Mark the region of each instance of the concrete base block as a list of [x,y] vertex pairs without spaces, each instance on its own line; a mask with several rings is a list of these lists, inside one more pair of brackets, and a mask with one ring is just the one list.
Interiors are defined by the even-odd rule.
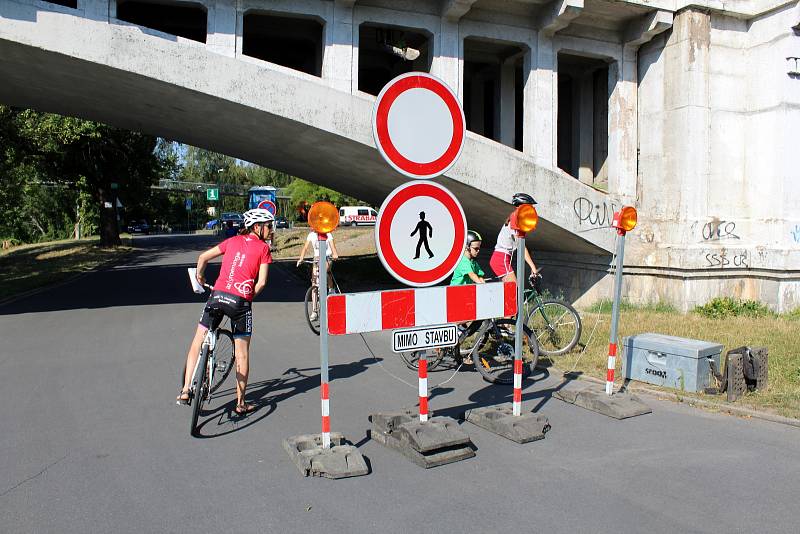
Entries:
[[418,420],[418,416],[409,410],[401,412],[379,413],[370,415],[369,419],[372,423],[370,438],[383,445],[398,451],[421,467],[429,468],[462,460],[476,456],[469,437],[452,418],[434,417],[423,423]]
[[314,434],[300,435],[288,438],[283,441],[283,445],[292,460],[304,476],[315,476],[335,479],[366,475],[369,471],[365,461],[358,449],[348,443],[341,433],[331,433],[331,448],[322,448],[322,434]]
[[596,386],[590,385],[582,386],[572,385],[555,392],[553,396],[563,401],[618,419],[624,419],[653,412],[652,410],[637,397],[629,393],[616,393],[611,396],[607,395],[603,386]]
[[514,416],[511,404],[477,408],[464,413],[464,419],[477,426],[518,443],[526,443],[543,439],[551,427],[547,418],[542,415],[531,413],[522,413],[518,416]]

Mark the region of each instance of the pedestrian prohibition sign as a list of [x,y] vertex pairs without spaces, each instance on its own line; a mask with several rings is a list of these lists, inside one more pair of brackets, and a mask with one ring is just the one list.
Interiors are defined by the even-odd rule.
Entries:
[[446,172],[455,162],[461,153],[465,138],[465,120],[462,108],[455,94],[445,83],[430,74],[419,72],[411,72],[396,77],[385,86],[379,94],[374,107],[372,124],[375,143],[383,158],[397,171],[409,177],[419,179],[433,178]]
[[399,281],[411,286],[422,287],[436,284],[451,274],[463,255],[466,235],[466,221],[462,207],[454,195],[442,185],[428,181],[415,181],[403,184],[390,193],[380,208],[375,230],[376,247],[380,260],[389,273]]

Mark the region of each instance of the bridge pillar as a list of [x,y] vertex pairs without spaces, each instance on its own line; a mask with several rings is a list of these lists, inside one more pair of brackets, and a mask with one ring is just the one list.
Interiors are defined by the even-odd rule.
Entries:
[[209,5],[207,26],[208,24],[207,46],[211,51],[231,57],[235,57],[237,50],[237,35],[236,31],[237,23],[237,13],[236,0],[216,0]]
[[557,79],[556,75],[557,69],[556,56],[553,44],[553,38],[539,30],[538,34],[535,66],[532,70],[535,96],[527,107],[532,108],[535,119],[531,128],[530,142],[530,152],[537,164],[549,168],[554,168],[556,164],[556,131],[555,127],[557,114],[556,89]]
[[323,78],[328,79],[335,89],[355,94],[357,90],[357,81],[353,68],[353,57],[357,52],[354,47],[353,7],[356,0],[335,0],[333,6],[332,23],[325,33],[325,50],[323,62]]
[[439,38],[440,44],[440,54],[434,57],[431,68],[431,73],[443,80],[458,95],[459,101],[463,104],[463,85],[461,81],[460,68],[460,64],[463,59],[460,55],[459,30],[459,24],[443,17],[441,21],[441,26]]
[[83,7],[87,18],[98,21],[108,21],[109,19],[110,0],[85,0],[83,3]]

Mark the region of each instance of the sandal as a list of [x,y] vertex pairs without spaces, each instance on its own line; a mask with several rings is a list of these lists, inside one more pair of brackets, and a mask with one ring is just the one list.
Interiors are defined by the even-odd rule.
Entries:
[[235,407],[234,411],[238,416],[243,416],[256,410],[258,408],[254,405],[248,404],[240,404]]
[[189,405],[191,400],[190,397],[188,390],[181,390],[178,397],[176,399],[176,404],[179,405]]

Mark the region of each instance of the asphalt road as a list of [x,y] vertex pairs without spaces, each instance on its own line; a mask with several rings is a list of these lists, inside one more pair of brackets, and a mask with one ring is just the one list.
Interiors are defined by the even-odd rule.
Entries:
[[[281,446],[284,437],[319,431],[319,341],[305,326],[300,302],[305,291],[288,266],[275,264],[266,290],[255,303],[250,399],[260,405],[257,412],[236,422],[230,418],[233,394],[229,388],[202,420],[203,440],[188,436],[189,408],[174,406],[178,373],[204,299],[190,291],[185,269],[208,243],[207,238],[137,237],[144,250],[121,264],[0,308],[0,531],[5,532],[449,532],[797,532],[800,515],[800,429],[705,412],[666,401],[647,400],[654,413],[619,422],[549,397],[561,379],[543,376],[524,384],[523,408],[547,414],[553,427],[545,440],[521,446],[468,424],[463,425],[478,450],[475,458],[425,471],[366,437],[369,413],[415,406],[416,379],[390,351],[387,334],[331,338],[331,429],[344,433],[367,457],[372,473],[360,478],[333,480],[302,477]],[[467,408],[510,400],[511,388],[484,384],[474,372],[462,372],[432,395],[431,408],[452,415]],[[435,384],[449,377],[450,372],[434,372],[428,382]]]

